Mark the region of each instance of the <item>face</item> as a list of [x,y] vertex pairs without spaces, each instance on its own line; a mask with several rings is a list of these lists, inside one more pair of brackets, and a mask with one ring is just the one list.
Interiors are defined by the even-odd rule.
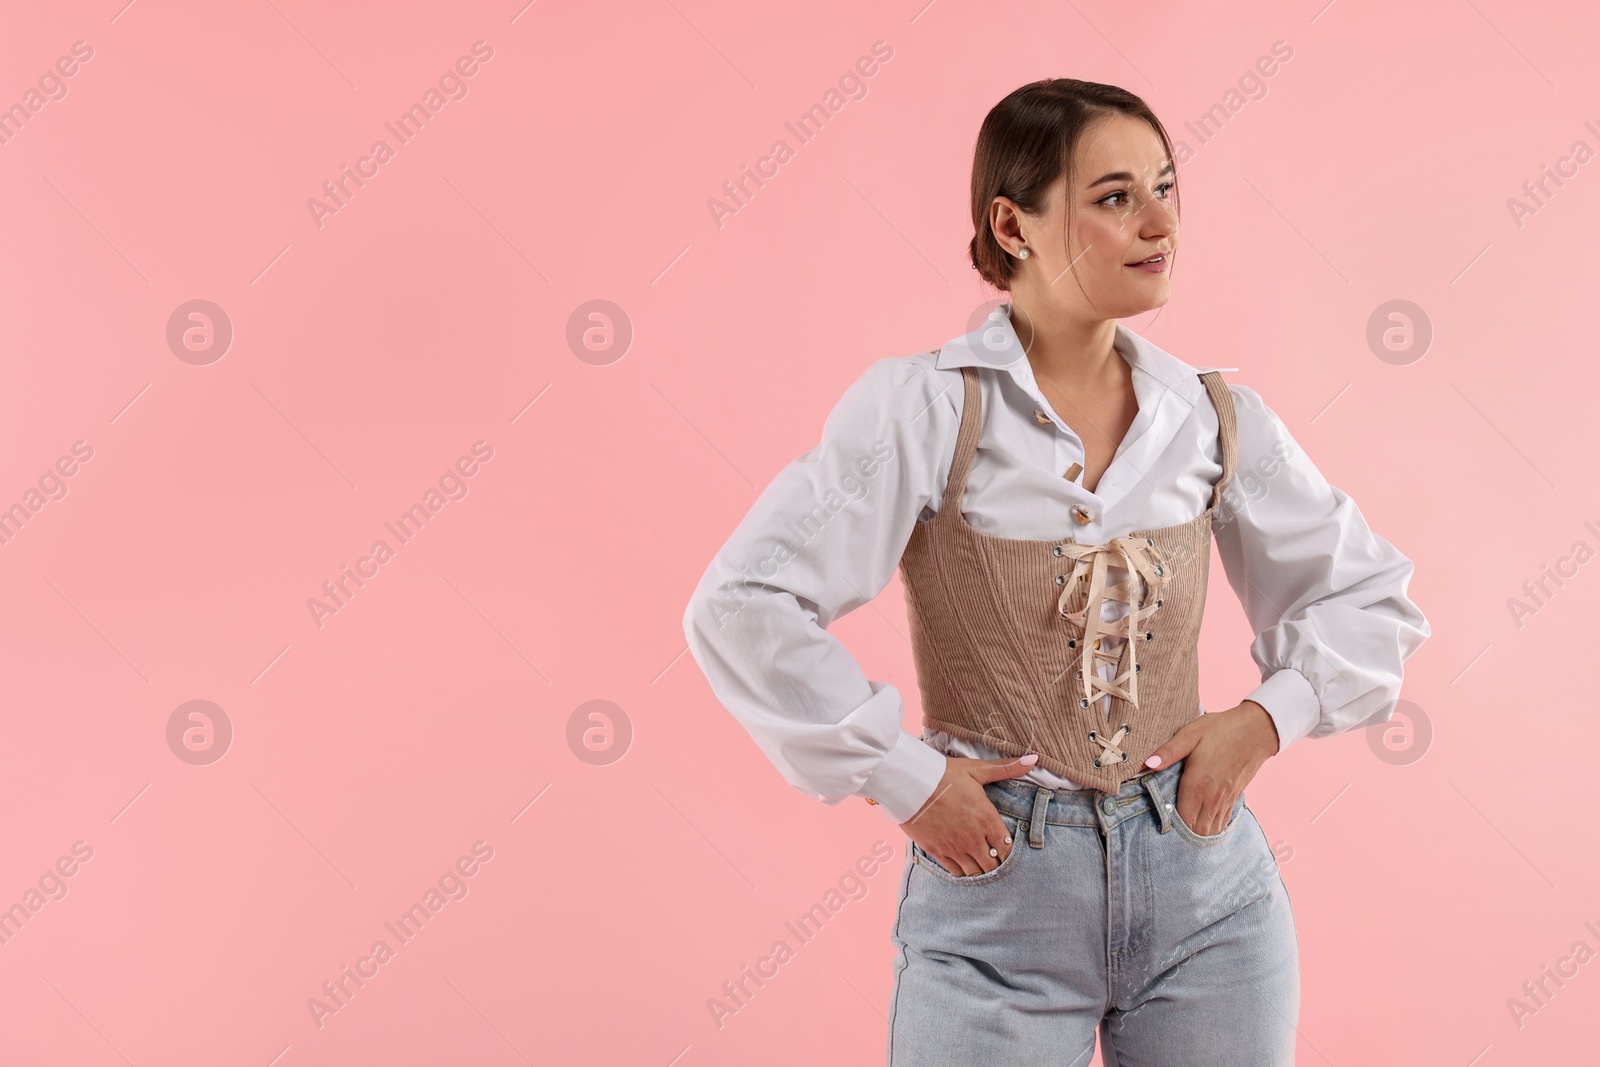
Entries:
[[[1024,242],[1031,252],[1012,279],[1012,295],[1017,304],[1055,311],[1074,319],[1123,319],[1163,306],[1170,297],[1170,271],[1178,235],[1178,222],[1172,197],[1174,168],[1154,130],[1145,121],[1118,114],[1102,119],[1086,130],[1078,146],[1070,188],[1065,174],[1051,188],[1045,213],[1036,217],[1019,212],[1011,200],[997,197],[990,214],[1001,245],[1013,254]],[[1158,255],[1163,258],[1151,266],[1131,265]]]

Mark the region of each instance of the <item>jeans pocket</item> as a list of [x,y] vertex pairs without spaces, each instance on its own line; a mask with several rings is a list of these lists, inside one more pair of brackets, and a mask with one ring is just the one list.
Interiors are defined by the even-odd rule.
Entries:
[[974,875],[957,874],[944,867],[912,839],[910,845],[915,862],[924,870],[937,879],[946,883],[970,887],[990,884],[1003,877],[1016,867],[1023,853],[1028,847],[1025,836],[1019,833],[1019,828],[1026,824],[1012,816],[1002,813],[1001,817],[1012,840],[1010,851],[998,866],[992,870]]
[[1172,823],[1184,839],[1190,843],[1200,847],[1212,846],[1228,838],[1238,823],[1245,804],[1245,795],[1242,791],[1235,801],[1228,820],[1224,827],[1214,834],[1206,835],[1196,833],[1179,815],[1175,792],[1171,804]]

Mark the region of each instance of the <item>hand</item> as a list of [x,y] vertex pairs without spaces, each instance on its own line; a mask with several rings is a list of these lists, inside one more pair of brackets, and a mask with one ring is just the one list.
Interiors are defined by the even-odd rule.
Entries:
[[[900,824],[903,831],[948,871],[974,876],[995,869],[1009,855],[1013,842],[1006,826],[983,788],[984,783],[1026,775],[1038,758],[1036,753],[1020,757],[988,760],[946,756],[946,770],[934,793],[912,819]],[[997,850],[998,856],[990,856],[990,848]]]
[[1146,766],[1159,768],[1182,758],[1185,762],[1178,789],[1177,810],[1183,822],[1201,836],[1218,833],[1225,827],[1235,802],[1263,763],[1280,749],[1275,723],[1262,704],[1248,700],[1226,711],[1203,714],[1183,726],[1146,761]]

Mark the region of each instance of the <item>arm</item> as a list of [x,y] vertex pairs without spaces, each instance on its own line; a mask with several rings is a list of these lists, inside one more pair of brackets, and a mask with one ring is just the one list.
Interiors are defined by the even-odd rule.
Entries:
[[1262,674],[1262,684],[1246,698],[1264,707],[1276,726],[1281,752],[1301,737],[1319,738],[1390,719],[1401,689],[1403,664],[1432,632],[1426,617],[1406,593],[1414,563],[1369,528],[1353,500],[1328,483],[1256,391],[1233,383],[1239,442],[1238,469],[1219,506],[1215,534],[1226,573],[1257,636],[1249,649]]
[[850,795],[872,796],[897,823],[909,820],[933,793],[946,769],[945,756],[902,728],[903,703],[896,687],[867,679],[855,657],[826,629],[834,620],[873,599],[894,575],[919,513],[943,487],[958,426],[957,397],[942,395],[933,375],[909,359],[887,358],[876,361],[850,386],[828,417],[820,443],[785,466],[756,500],[700,580],[682,619],[689,647],[718,697],[792,786],[835,806]]

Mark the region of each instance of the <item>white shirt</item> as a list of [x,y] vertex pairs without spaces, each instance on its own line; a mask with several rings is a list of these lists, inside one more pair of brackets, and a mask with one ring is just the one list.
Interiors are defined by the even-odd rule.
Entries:
[[[878,359],[848,388],[827,418],[820,443],[788,464],[760,495],[704,573],[682,617],[689,648],[715,693],[791,785],[833,806],[852,796],[874,797],[897,823],[909,820],[937,788],[949,755],[994,758],[995,749],[930,729],[915,735],[904,729],[902,696],[894,686],[867,677],[858,661],[826,627],[877,596],[896,572],[915,523],[939,510],[949,474],[965,396],[959,367],[978,366],[983,420],[962,503],[967,521],[989,536],[1101,543],[1129,532],[1189,522],[1206,508],[1221,470],[1218,416],[1197,373],[1211,368],[1190,366],[1119,324],[1113,344],[1130,366],[1139,411],[1093,493],[1063,475],[1086,458],[1082,442],[1043,397],[1003,303],[987,324],[931,353]],[[1324,478],[1254,389],[1230,382],[1237,418],[1238,466],[1214,517],[1214,537],[1226,574],[1256,635],[1249,649],[1263,682],[1244,698],[1260,703],[1274,720],[1282,752],[1301,737],[1323,737],[1389,718],[1399,694],[1404,663],[1431,633],[1427,619],[1405,593],[1414,564],[1369,528],[1354,501]],[[1026,777],[1052,789],[1084,787],[1036,767]],[[1101,617],[1115,620],[1128,605],[1107,597]],[[1074,504],[1088,510],[1087,525],[1072,516]],[[1125,569],[1112,568],[1109,582],[1127,580]]]

